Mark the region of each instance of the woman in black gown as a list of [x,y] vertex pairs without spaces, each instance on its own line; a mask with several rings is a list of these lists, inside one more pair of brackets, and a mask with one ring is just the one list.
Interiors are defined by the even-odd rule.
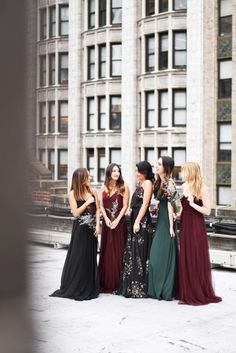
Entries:
[[71,190],[69,194],[69,201],[71,210],[74,217],[76,217],[73,224],[71,239],[62,274],[60,288],[50,295],[50,296],[68,298],[78,300],[87,300],[97,298],[99,293],[99,280],[97,268],[97,238],[99,231],[99,212],[97,192],[90,187],[89,174],[86,168],[81,168],[74,170],[72,181]]

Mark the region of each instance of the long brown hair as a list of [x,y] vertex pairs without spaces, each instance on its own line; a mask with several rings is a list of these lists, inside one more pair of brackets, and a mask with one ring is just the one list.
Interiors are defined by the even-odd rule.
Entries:
[[119,178],[116,182],[116,187],[119,194],[123,195],[125,190],[124,181],[122,175],[121,169],[118,164],[114,163],[112,163],[107,166],[105,174],[105,180],[104,184],[106,187],[108,191],[108,194],[110,194],[112,190],[111,183],[112,179],[111,175],[114,167],[116,166],[118,169],[120,174]]
[[201,197],[201,193],[203,185],[203,178],[202,178],[200,166],[199,167],[198,163],[192,162],[185,162],[181,168],[181,170],[184,179],[189,186],[189,190],[192,192],[193,196],[197,197],[198,199]]
[[[165,182],[163,183],[168,182],[169,178],[170,179],[172,172],[174,168],[174,159],[168,156],[163,156],[159,158],[163,159],[162,160],[162,163],[165,175],[164,178],[165,178]],[[157,178],[154,184],[154,193],[155,197],[158,195],[162,195],[163,190],[162,189],[161,179],[159,175],[157,175]]]
[[92,194],[92,191],[89,185],[89,174],[87,169],[85,168],[77,168],[73,173],[71,187],[71,189],[69,189],[74,191],[74,196],[76,200],[84,200],[85,195],[88,193]]

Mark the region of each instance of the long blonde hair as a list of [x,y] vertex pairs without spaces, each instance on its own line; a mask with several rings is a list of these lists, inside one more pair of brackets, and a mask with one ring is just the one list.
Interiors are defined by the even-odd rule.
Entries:
[[185,180],[189,187],[190,192],[192,192],[193,196],[197,197],[199,199],[201,196],[202,188],[204,184],[203,185],[203,180],[200,167],[198,163],[192,162],[185,162],[181,168],[182,176],[183,174],[183,179]]

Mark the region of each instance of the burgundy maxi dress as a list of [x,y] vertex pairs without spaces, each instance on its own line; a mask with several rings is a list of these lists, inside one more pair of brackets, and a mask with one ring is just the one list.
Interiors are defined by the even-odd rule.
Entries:
[[[122,269],[124,251],[126,243],[127,235],[127,226],[125,217],[124,215],[115,229],[110,229],[103,219],[102,227],[101,244],[99,264],[100,292],[105,293],[112,293],[118,289],[121,271]],[[103,201],[103,205],[108,217],[111,221],[115,219],[119,214],[123,206],[123,196],[117,193],[117,192],[110,196],[104,191],[102,194]]]
[[[201,305],[220,302],[222,299],[215,295],[212,283],[211,270],[208,247],[208,242],[205,223],[203,214],[202,214],[190,206],[187,199],[184,195],[181,200],[183,209],[182,211],[180,223],[180,244],[179,267],[179,279],[178,298],[180,304]],[[194,202],[200,206],[202,206],[202,201],[195,198]]]

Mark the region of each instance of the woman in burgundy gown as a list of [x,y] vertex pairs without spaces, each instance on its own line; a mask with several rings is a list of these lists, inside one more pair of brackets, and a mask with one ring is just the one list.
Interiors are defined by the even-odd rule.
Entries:
[[106,170],[106,175],[104,185],[102,186],[101,209],[103,217],[99,266],[100,286],[100,292],[105,293],[111,293],[117,290],[119,283],[120,275],[122,268],[124,249],[126,244],[127,232],[127,226],[125,218],[125,213],[128,207],[129,201],[129,189],[123,180],[120,167],[116,163],[111,163]]
[[185,182],[182,187],[183,195],[181,202],[182,204],[182,210],[180,222],[180,245],[179,268],[179,285],[178,298],[180,304],[201,305],[220,302],[222,299],[214,294],[214,290],[212,285],[211,270],[208,247],[208,242],[204,218],[204,215],[209,215],[211,210],[209,199],[206,187],[203,183],[200,168],[198,164],[189,162],[182,165],[182,172]]

